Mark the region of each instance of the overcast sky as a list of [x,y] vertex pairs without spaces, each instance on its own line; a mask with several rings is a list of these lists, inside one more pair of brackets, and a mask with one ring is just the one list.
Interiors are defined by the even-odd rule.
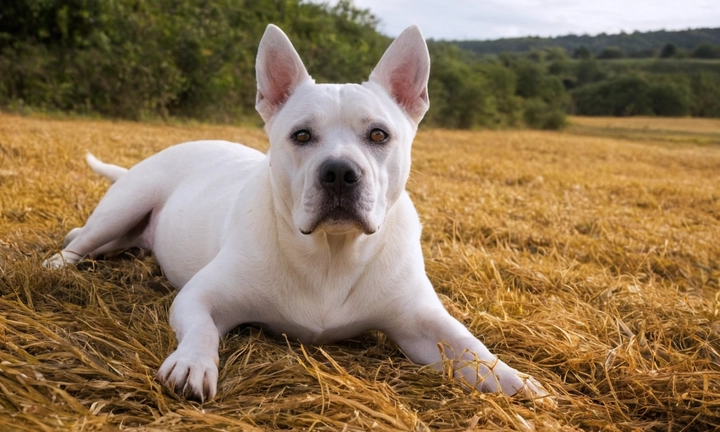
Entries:
[[[381,21],[379,29],[383,34],[394,37],[410,24],[418,24],[426,38],[441,39],[474,39],[481,40],[527,36],[557,36],[571,34],[589,34],[660,30],[681,30],[689,28],[720,27],[720,0],[555,0],[353,0],[357,7],[368,9]],[[327,2],[334,4],[336,0],[312,0],[320,3]]]

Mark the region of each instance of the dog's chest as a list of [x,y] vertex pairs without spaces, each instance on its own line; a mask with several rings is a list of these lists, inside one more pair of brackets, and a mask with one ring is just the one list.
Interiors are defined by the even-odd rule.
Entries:
[[358,335],[363,332],[374,328],[376,313],[378,306],[375,287],[368,283],[370,278],[359,275],[347,274],[324,279],[319,277],[311,283],[303,279],[288,280],[285,295],[276,297],[274,308],[276,312],[265,318],[263,324],[276,334],[285,334],[292,339],[314,344],[337,341]]

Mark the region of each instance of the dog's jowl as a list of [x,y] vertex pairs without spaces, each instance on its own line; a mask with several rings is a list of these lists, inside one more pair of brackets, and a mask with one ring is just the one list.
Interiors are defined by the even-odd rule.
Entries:
[[340,340],[374,329],[387,333],[414,363],[441,365],[440,343],[453,363],[456,377],[480,390],[514,394],[520,391],[534,398],[546,398],[547,393],[537,381],[502,362],[444,309],[424,271],[418,215],[405,189],[410,169],[411,145],[418,126],[429,106],[427,90],[430,62],[426,44],[417,26],[408,28],[394,41],[364,84],[315,84],[284,32],[271,24],[260,42],[256,65],[258,90],[256,108],[264,120],[271,148],[267,155],[235,143],[216,141],[191,142],[170,147],[127,170],[87,157],[91,168],[114,182],[85,225],[70,232],[63,250],[46,261],[45,267],[57,268],[114,250],[137,246],[151,251],[178,292],[170,312],[170,320],[179,344],[158,370],[157,378],[167,386],[203,400],[215,397],[217,387],[219,338],[238,324],[255,323],[292,339],[318,344]]

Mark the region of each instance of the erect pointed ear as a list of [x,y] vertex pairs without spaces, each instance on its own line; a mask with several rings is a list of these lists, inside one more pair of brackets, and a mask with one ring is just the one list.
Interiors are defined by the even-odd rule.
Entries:
[[429,107],[429,101],[427,89],[430,67],[430,59],[427,46],[418,26],[411,26],[402,32],[388,48],[371,74],[370,81],[374,81],[382,85],[386,90],[417,124],[419,123]]
[[289,98],[300,83],[306,80],[311,80],[298,54],[285,34],[277,26],[269,24],[260,42],[256,62],[257,95],[256,100],[256,109],[266,123],[273,117]]

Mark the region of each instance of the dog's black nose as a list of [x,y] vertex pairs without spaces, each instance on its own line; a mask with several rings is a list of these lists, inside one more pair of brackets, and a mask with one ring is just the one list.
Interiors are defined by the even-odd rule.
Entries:
[[362,176],[360,168],[356,163],[342,159],[330,159],[321,164],[319,172],[319,180],[324,186],[337,193],[341,193],[343,190],[351,188],[358,184]]

